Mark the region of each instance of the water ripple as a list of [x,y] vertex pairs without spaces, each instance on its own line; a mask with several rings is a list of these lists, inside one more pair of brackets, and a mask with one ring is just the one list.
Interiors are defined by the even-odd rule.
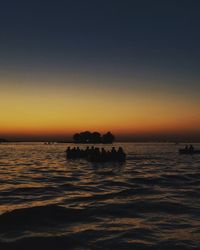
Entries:
[[126,164],[97,164],[89,163],[83,160],[71,161],[65,161],[65,151],[67,144],[54,145],[32,144],[0,144],[0,249],[7,250],[38,249],[58,250],[71,249],[110,249],[156,249],[179,249],[183,250],[190,249],[200,249],[200,156],[178,156],[178,146],[171,144],[136,144],[126,143],[121,145],[128,154]]

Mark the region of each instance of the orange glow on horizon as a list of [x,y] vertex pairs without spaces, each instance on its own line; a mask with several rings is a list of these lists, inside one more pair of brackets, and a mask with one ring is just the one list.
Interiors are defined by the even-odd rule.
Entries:
[[190,99],[186,96],[178,95],[166,90],[154,92],[149,92],[144,89],[99,87],[89,83],[84,85],[77,80],[67,85],[47,85],[42,83],[36,87],[25,84],[20,85],[16,79],[11,79],[14,83],[12,89],[10,82],[4,79],[4,86],[0,95],[0,110],[1,114],[0,131],[0,137],[7,136],[70,136],[74,133],[86,130],[104,132],[110,131],[117,135],[133,135],[181,133],[200,133],[200,101],[196,99]]

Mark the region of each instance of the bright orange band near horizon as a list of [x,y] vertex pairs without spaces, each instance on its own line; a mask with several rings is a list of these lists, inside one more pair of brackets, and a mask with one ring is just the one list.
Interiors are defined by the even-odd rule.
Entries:
[[87,130],[104,132],[109,131],[121,135],[131,134],[172,133],[189,133],[200,132],[200,103],[197,99],[192,100],[188,100],[187,96],[180,96],[169,91],[164,91],[150,92],[144,89],[125,88],[100,87],[92,84],[85,85],[78,82],[72,82],[70,78],[70,85],[48,84],[22,84],[13,78],[12,81],[3,82],[0,95],[0,109],[1,113],[0,132],[1,137],[5,135],[14,136],[20,135],[41,136],[49,135],[68,136],[76,132]]

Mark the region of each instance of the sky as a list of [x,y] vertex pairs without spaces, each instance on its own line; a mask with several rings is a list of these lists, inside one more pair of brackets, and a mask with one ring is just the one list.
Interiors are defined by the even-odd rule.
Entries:
[[106,0],[40,1],[35,0],[23,1],[13,1],[1,1],[0,19],[0,137],[16,140],[42,140],[57,139],[61,140],[70,139],[73,133],[87,130],[104,132],[112,131],[119,140],[155,140],[182,139],[200,140],[200,14],[200,2],[196,0],[180,0],[166,1],[146,0],[130,1]]

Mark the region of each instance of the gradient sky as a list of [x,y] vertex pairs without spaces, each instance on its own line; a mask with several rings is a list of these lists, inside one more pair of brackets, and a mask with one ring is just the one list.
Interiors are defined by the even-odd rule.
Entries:
[[111,131],[116,134],[119,139],[170,138],[190,138],[200,140],[200,4],[199,0],[189,0],[157,1],[153,0],[123,1],[112,0],[90,1],[86,0],[60,1],[13,1],[1,2],[0,15],[0,136],[10,139],[30,139],[69,138],[75,132],[85,130],[97,130],[101,132]]

